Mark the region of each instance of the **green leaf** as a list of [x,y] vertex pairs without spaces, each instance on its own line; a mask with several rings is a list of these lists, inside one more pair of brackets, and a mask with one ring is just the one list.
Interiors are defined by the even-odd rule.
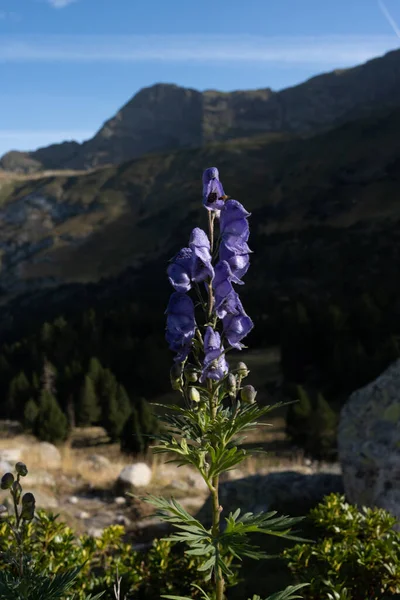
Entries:
[[284,590],[271,595],[265,600],[289,600],[300,599],[303,597],[296,593],[301,589],[309,585],[308,583],[304,583],[293,586],[289,586]]

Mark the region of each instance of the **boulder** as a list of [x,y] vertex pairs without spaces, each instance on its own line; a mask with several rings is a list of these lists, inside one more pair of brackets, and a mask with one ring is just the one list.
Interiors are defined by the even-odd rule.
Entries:
[[375,506],[388,510],[395,516],[400,517],[400,360],[398,360],[373,382],[352,393],[341,412],[338,430],[338,445],[339,457],[342,467],[345,493],[349,501],[358,505]]
[[59,469],[61,466],[61,460],[62,462],[61,454],[57,447],[52,444],[48,442],[39,442],[38,447],[39,461],[48,469]]
[[29,472],[28,470],[28,475],[26,480],[28,484],[35,487],[38,486],[42,486],[54,488],[56,485],[56,480],[52,474],[43,469],[35,469]]
[[0,459],[0,478],[7,472],[13,472],[14,470],[12,465],[8,462],[6,460]]
[[[274,472],[266,475],[257,474],[238,480],[224,482],[220,486],[220,504],[223,510],[222,514],[223,518],[238,508],[243,512],[251,512],[255,514],[272,510],[276,510],[281,514],[289,514],[293,516],[301,516],[306,515],[308,511],[322,501],[325,496],[331,493],[343,493],[343,486],[341,476],[336,474],[328,473],[318,473],[309,475],[293,471]],[[198,513],[197,518],[207,525],[210,525],[211,503],[209,497]]]
[[118,476],[117,487],[118,494],[122,494],[140,487],[145,487],[150,484],[152,477],[152,472],[150,467],[145,463],[141,462],[125,466]]
[[97,472],[107,470],[112,464],[110,460],[106,457],[98,454],[94,454],[87,457],[79,466],[92,471]]
[[22,448],[8,448],[6,449],[0,449],[0,461],[6,461],[11,463],[15,463],[21,460],[22,452]]

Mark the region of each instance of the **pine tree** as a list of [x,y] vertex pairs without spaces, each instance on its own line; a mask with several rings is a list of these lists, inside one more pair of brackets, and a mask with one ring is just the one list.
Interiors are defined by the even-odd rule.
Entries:
[[112,442],[117,441],[122,428],[120,424],[117,395],[118,388],[118,384],[114,375],[109,369],[104,369],[101,374],[98,384],[101,409],[101,423],[109,435]]
[[119,384],[117,390],[117,402],[121,425],[121,430],[129,416],[131,412],[131,403],[129,397],[125,388],[122,384]]
[[132,411],[125,424],[121,433],[121,439],[120,448],[123,453],[134,455],[143,454],[146,448],[145,444],[145,440],[140,427],[138,412],[134,406]]
[[160,431],[159,421],[154,414],[150,404],[144,398],[140,398],[133,408],[131,413],[123,428],[121,435],[121,451],[128,454],[144,454],[147,450],[150,444],[159,433]]
[[31,386],[24,372],[20,371],[18,375],[11,380],[7,396],[6,408],[7,416],[12,417],[20,417],[23,412],[24,406],[31,394]]
[[24,428],[28,431],[33,431],[37,417],[39,412],[39,408],[35,401],[31,397],[26,404],[24,410]]
[[87,426],[98,422],[101,416],[101,412],[93,380],[87,375],[85,379],[80,393],[78,409],[78,423],[82,426]]
[[43,389],[39,401],[39,409],[34,428],[34,433],[38,439],[54,443],[66,440],[68,432],[68,424],[66,416],[62,411],[54,395],[46,389]]
[[43,369],[41,381],[42,383],[43,389],[53,394],[55,393],[55,382],[57,374],[54,366],[49,362],[45,356],[43,364]]
[[92,357],[89,362],[88,375],[93,381],[96,386],[97,386],[101,378],[102,374],[104,370],[100,362],[96,357]]

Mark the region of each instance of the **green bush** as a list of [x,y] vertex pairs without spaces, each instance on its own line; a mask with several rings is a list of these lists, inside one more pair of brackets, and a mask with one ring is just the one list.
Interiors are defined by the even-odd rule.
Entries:
[[[90,594],[106,591],[101,600],[115,600],[113,589],[117,573],[121,578],[121,598],[140,600],[159,600],[162,593],[192,594],[193,598],[199,598],[190,586],[196,582],[204,588],[205,584],[197,570],[199,559],[188,557],[166,540],[155,540],[150,550],[143,552],[134,551],[131,545],[123,541],[124,528],[118,525],[107,527],[99,539],[86,535],[76,536],[69,527],[52,514],[39,510],[34,520],[25,524],[26,530],[23,545],[23,552],[38,573],[48,578],[71,571],[83,565],[69,591],[74,600],[83,600]],[[9,574],[18,567],[11,559],[19,554],[15,538],[6,523],[1,523],[0,528],[0,570]]]
[[343,496],[332,494],[310,512],[309,518],[317,538],[316,544],[299,544],[284,551],[283,555],[289,562],[289,567],[299,582],[311,582],[310,587],[304,589],[303,593],[308,600],[382,600],[397,597],[400,592],[400,534],[392,528],[398,521],[383,509],[358,508],[347,503]]

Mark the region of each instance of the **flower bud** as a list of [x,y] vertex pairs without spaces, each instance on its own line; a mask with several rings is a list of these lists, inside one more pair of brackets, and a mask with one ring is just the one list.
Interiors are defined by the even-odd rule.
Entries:
[[236,371],[238,375],[242,378],[248,377],[249,371],[246,364],[243,362],[238,362],[236,366]]
[[191,366],[189,366],[185,368],[184,372],[186,380],[191,383],[194,383],[198,381],[198,374],[195,368]]
[[256,389],[251,385],[247,385],[242,388],[241,393],[241,398],[243,402],[249,404],[254,404],[257,393]]
[[189,399],[193,402],[197,403],[200,402],[201,398],[199,391],[195,388],[194,387],[190,387],[189,390]]
[[35,498],[33,494],[29,492],[28,492],[24,494],[21,501],[23,507],[24,506],[34,506],[35,504]]
[[227,385],[227,389],[230,396],[236,396],[237,386],[236,377],[231,373],[229,373],[227,379],[226,383]]
[[182,365],[180,364],[175,363],[172,367],[170,371],[170,376],[171,386],[173,390],[181,390],[182,388]]
[[182,363],[174,363],[172,367],[171,368],[170,373],[171,379],[177,379],[181,377],[182,373]]
[[10,489],[14,482],[14,478],[13,474],[8,472],[2,477],[0,486],[2,490]]
[[14,481],[14,482],[12,485],[12,492],[16,502],[18,504],[21,497],[22,492],[22,488],[18,481]]
[[17,474],[23,477],[24,477],[28,474],[28,470],[25,464],[21,462],[18,462],[15,466],[15,467]]

